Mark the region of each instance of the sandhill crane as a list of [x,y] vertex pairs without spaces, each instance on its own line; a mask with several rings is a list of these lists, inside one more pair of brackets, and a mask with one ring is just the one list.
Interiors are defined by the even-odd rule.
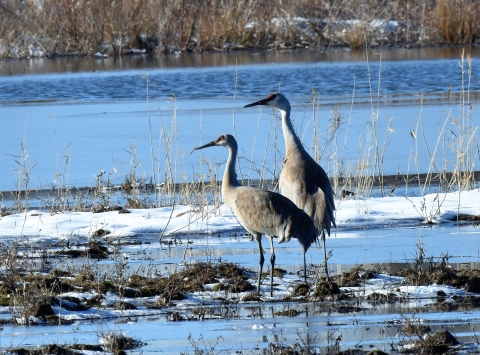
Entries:
[[262,235],[266,235],[270,241],[271,249],[270,296],[273,296],[273,275],[275,258],[273,238],[278,238],[278,243],[288,242],[292,237],[296,238],[303,248],[304,256],[304,280],[307,284],[305,253],[313,242],[317,242],[317,234],[314,224],[308,215],[287,198],[275,192],[241,185],[236,178],[235,165],[238,147],[235,138],[228,134],[223,134],[213,141],[200,147],[196,147],[192,151],[214,146],[222,146],[227,148],[229,152],[222,183],[222,197],[225,203],[230,207],[242,226],[257,240],[260,254],[257,290],[260,294],[261,277],[264,260],[262,245],[261,241]]
[[291,107],[289,102],[283,94],[279,93],[274,93],[263,99],[247,105],[243,107],[250,107],[259,105],[272,107],[280,111],[282,119],[282,127],[286,150],[283,166],[279,180],[280,192],[294,202],[297,206],[305,211],[313,220],[318,234],[320,234],[324,250],[324,264],[327,280],[329,277],[328,272],[325,239],[325,229],[330,237],[331,224],[336,228],[334,213],[335,207],[333,190],[327,175],[321,166],[308,154],[294,130],[290,117]]

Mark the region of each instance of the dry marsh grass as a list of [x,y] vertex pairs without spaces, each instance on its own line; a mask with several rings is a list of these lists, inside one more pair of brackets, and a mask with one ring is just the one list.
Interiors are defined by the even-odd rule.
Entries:
[[[480,5],[474,0],[441,0],[437,1],[417,0],[409,1],[383,0],[273,1],[232,0],[228,1],[204,1],[190,0],[180,1],[128,0],[124,1],[52,0],[28,0],[24,1],[5,1],[0,3],[0,46],[2,58],[16,58],[36,56],[92,55],[96,53],[115,55],[137,53],[141,50],[152,53],[168,53],[186,51],[224,50],[246,48],[293,48],[343,46],[362,48],[365,43],[376,46],[389,45],[399,46],[474,43],[480,33]],[[389,20],[398,21],[398,26],[392,28],[389,24]]]
[[478,27],[480,20],[479,16],[480,4],[474,0],[440,0],[437,4],[436,13],[437,11],[436,28],[441,38],[445,43],[462,44],[471,43],[478,35]]

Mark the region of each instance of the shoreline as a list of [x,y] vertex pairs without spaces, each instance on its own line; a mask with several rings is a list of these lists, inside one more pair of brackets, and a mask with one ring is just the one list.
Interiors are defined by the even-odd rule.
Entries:
[[[256,64],[266,62],[265,57],[269,57],[272,61],[281,63],[278,58],[271,56],[296,56],[308,58],[314,58],[319,61],[353,61],[366,60],[367,56],[378,52],[382,53],[382,61],[403,59],[407,60],[433,58],[447,58],[451,57],[458,58],[462,50],[480,55],[480,45],[475,43],[463,45],[438,43],[434,45],[402,46],[387,46],[369,47],[367,52],[364,48],[355,49],[345,46],[282,49],[272,48],[245,48],[241,49],[193,51],[183,51],[172,53],[144,53],[140,52],[132,54],[95,56],[94,54],[88,55],[75,54],[61,55],[53,57],[37,56],[24,56],[17,58],[0,58],[0,76],[10,76],[15,75],[82,72],[133,69],[130,62],[141,61],[142,65],[149,69],[196,67],[204,67],[220,65],[235,65]],[[50,71],[34,64],[39,62],[44,66],[55,65],[55,71]],[[63,71],[59,69],[58,62],[66,61]],[[222,56],[222,62],[219,64],[213,60],[218,56]],[[101,69],[97,66],[92,66],[91,61],[97,64],[102,63]],[[79,60],[85,64],[78,64]],[[76,63],[71,66],[67,63]],[[430,55],[424,54],[430,51]]]
[[[408,182],[406,174],[387,175],[382,177],[376,176],[371,177],[373,180],[372,187],[379,189],[383,182],[384,187],[390,186],[396,188],[405,186],[408,184],[425,184],[429,179],[429,185],[440,186],[443,178],[450,182],[455,174],[454,172],[448,172],[444,173],[423,173],[419,174],[413,173],[408,175]],[[171,185],[176,193],[186,188],[193,190],[197,187],[198,193],[202,187],[198,187],[201,183],[198,181],[189,183],[175,183]],[[81,192],[95,192],[98,187],[88,186],[79,187],[73,186],[64,186],[60,190],[66,193],[70,193],[74,191]],[[15,190],[0,191],[0,196],[12,196],[11,199],[18,196],[19,192],[21,198],[25,198],[26,190],[19,191]],[[102,192],[112,192],[127,193],[122,190],[122,185],[106,185],[101,187]],[[59,189],[37,189],[28,190],[28,194],[46,195],[50,193],[58,193]],[[154,191],[153,185],[147,183],[145,187],[141,185],[138,189],[138,193],[146,193]],[[272,189],[277,184],[276,180],[262,180],[263,188]],[[262,184],[259,179],[250,179],[249,186],[258,187]],[[480,180],[480,170],[473,172],[475,180]],[[157,190],[167,189],[164,183],[160,183],[160,186],[157,186]],[[208,188],[213,183],[207,182],[203,184],[203,188]],[[222,180],[215,181],[215,186],[220,187]],[[355,181],[355,177],[351,177],[349,180]],[[243,184],[248,182],[245,178]],[[330,178],[332,184],[334,180]]]

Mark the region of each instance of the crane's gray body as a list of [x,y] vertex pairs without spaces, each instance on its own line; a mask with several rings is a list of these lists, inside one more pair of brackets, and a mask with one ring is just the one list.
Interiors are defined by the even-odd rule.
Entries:
[[282,129],[284,137],[286,150],[283,166],[280,175],[279,180],[280,192],[308,214],[313,221],[318,235],[320,235],[324,246],[325,266],[325,270],[328,278],[327,258],[326,253],[325,236],[324,229],[329,236],[332,224],[336,229],[334,212],[335,208],[334,201],[334,195],[332,187],[327,175],[324,170],[308,153],[304,148],[293,127],[290,117],[291,107],[289,102],[284,95],[280,93],[270,95],[266,98],[245,106],[250,107],[259,105],[264,106],[268,106],[279,110],[282,118]]

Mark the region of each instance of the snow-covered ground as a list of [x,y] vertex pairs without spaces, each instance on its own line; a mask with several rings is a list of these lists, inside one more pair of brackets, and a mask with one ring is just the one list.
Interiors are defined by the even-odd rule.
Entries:
[[[296,240],[276,247],[277,265],[290,271],[284,278],[276,278],[273,300],[268,295],[268,281],[262,283],[262,302],[249,302],[237,304],[235,317],[226,316],[226,308],[218,298],[227,296],[223,291],[214,291],[207,286],[204,291],[191,294],[172,309],[151,309],[146,306],[155,303],[155,298],[126,299],[109,292],[102,302],[103,306],[81,311],[70,311],[58,305],[53,307],[54,313],[72,324],[61,328],[45,325],[40,328],[6,326],[2,334],[2,346],[10,347],[61,342],[99,343],[110,331],[121,332],[145,342],[137,351],[162,351],[166,353],[177,353],[194,349],[191,340],[206,339],[213,344],[219,336],[225,340],[216,345],[216,349],[240,349],[247,343],[252,354],[268,345],[254,340],[265,337],[272,343],[282,333],[287,344],[310,332],[329,334],[332,324],[339,324],[337,331],[343,335],[343,347],[354,347],[360,341],[388,351],[389,342],[401,343],[409,338],[397,334],[407,320],[415,320],[426,326],[449,325],[464,342],[461,346],[473,351],[477,348],[469,341],[475,328],[463,329],[466,324],[480,324],[480,312],[438,312],[431,309],[439,291],[444,291],[447,303],[455,303],[455,298],[468,295],[467,291],[439,285],[419,286],[406,285],[403,278],[380,274],[360,287],[346,287],[341,290],[364,297],[372,293],[393,294],[404,301],[394,306],[362,304],[358,311],[348,314],[340,312],[329,314],[312,304],[290,304],[278,301],[291,294],[293,286],[301,281],[301,249]],[[157,267],[161,273],[173,266],[173,270],[185,263],[215,259],[234,262],[254,271],[259,263],[257,245],[246,236],[229,208],[223,205],[218,207],[181,206],[135,210],[120,214],[116,211],[100,213],[84,212],[68,212],[52,214],[47,211],[31,210],[25,213],[5,216],[0,219],[0,235],[4,245],[18,240],[23,245],[43,245],[54,249],[60,245],[73,245],[95,239],[106,242],[111,248],[118,242],[135,241],[122,246],[118,254],[102,261],[91,261],[100,268],[114,267],[123,263],[135,268],[144,266]],[[333,252],[330,267],[333,273],[344,271],[353,264],[404,262],[415,257],[418,243],[422,243],[428,258],[449,255],[451,261],[479,266],[478,236],[480,231],[473,223],[455,222],[458,214],[479,215],[480,190],[476,190],[414,197],[356,198],[336,201],[336,217],[338,228],[327,241],[327,248]],[[202,323],[194,318],[186,322],[168,322],[174,311],[184,315],[199,307],[208,307],[212,310]],[[275,316],[275,312],[280,312],[286,308],[301,309],[311,316],[291,318]],[[310,267],[321,263],[323,253],[320,246],[312,246],[308,252]],[[110,308],[117,301],[127,301],[136,305],[138,309],[118,310]],[[68,292],[56,297],[92,298],[94,293]],[[0,313],[1,318],[11,318],[12,308],[2,307]],[[111,233],[101,237],[91,236],[98,228]],[[276,299],[271,308],[264,309],[262,305]],[[380,338],[369,330],[382,328]],[[239,301],[245,293],[228,295]],[[320,335],[318,346],[325,346],[324,335]],[[162,328],[161,336],[147,328]],[[256,275],[251,273],[250,283],[256,284]],[[159,243],[163,241],[177,241],[172,245]],[[293,331],[302,328],[308,329],[307,333]]]
[[[108,239],[135,237],[147,234],[166,237],[177,234],[186,235],[213,235],[238,231],[241,227],[230,209],[223,203],[220,207],[177,205],[170,207],[143,209],[129,209],[130,213],[121,213],[114,211],[100,213],[86,212],[67,212],[52,213],[48,210],[32,210],[5,216],[0,219],[0,238],[12,240],[25,238],[30,243],[58,242],[68,238],[85,241],[91,237],[94,232],[101,228],[109,231]],[[450,226],[457,225],[456,230],[461,233],[463,221],[456,225],[457,215],[480,216],[480,189],[467,191],[431,194],[415,197],[392,197],[366,198],[354,197],[343,200],[336,200],[336,208],[335,217],[338,228],[330,239],[337,239],[339,244],[350,237],[350,232],[364,228],[373,230],[400,227],[418,227],[427,226],[432,227],[444,224]],[[465,251],[469,252],[478,246],[465,245]],[[391,247],[395,248],[396,240],[390,240]],[[476,233],[474,229],[467,233]],[[445,244],[445,253],[449,247]],[[348,239],[344,241],[348,246]]]

